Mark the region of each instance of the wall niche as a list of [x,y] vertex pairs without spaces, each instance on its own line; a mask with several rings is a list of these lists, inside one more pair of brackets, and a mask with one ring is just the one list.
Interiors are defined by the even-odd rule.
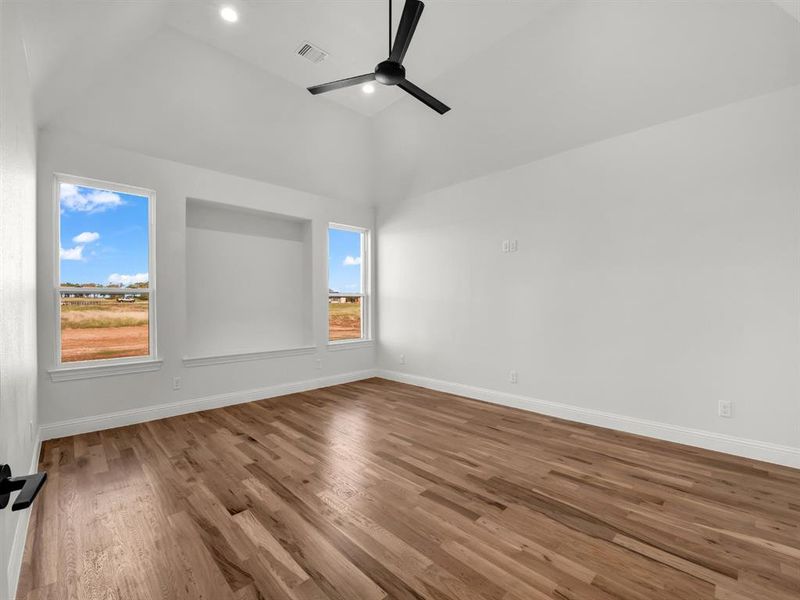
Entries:
[[311,220],[303,219],[203,200],[186,199],[186,293],[187,323],[186,348],[188,357],[220,356],[285,350],[313,346]]

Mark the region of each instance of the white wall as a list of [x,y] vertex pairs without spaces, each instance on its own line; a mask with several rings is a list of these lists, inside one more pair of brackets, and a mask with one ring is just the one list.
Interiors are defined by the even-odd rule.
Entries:
[[[1,2],[0,7],[0,463],[10,464],[15,474],[26,474],[35,458],[36,446],[33,432],[37,429],[36,294],[36,221],[35,134],[30,87],[23,45],[19,34],[15,5]],[[13,597],[16,587],[29,511],[13,513],[8,509],[0,511],[0,600]]]
[[[375,351],[370,347],[327,353],[327,263],[326,234],[329,220],[370,228],[374,225],[372,209],[285,188],[125,151],[51,132],[40,132],[38,169],[39,185],[39,310],[40,411],[43,426],[69,420],[252,389],[337,375],[373,368]],[[54,364],[55,334],[58,328],[53,291],[54,248],[53,221],[55,216],[52,179],[54,171],[154,189],[156,193],[156,251],[158,286],[158,353],[164,360],[163,368],[154,372],[54,383],[47,374]],[[186,198],[193,198],[282,214],[312,221],[313,342],[320,348],[317,354],[200,367],[184,368],[181,358],[186,355]],[[172,391],[173,376],[182,376],[183,389]],[[243,273],[242,288],[246,292],[246,273]],[[321,369],[316,369],[316,358],[322,359]]]
[[[378,211],[378,275],[381,368],[677,426],[800,448],[800,264],[800,86],[575,149],[510,170],[454,185]],[[718,400],[734,401],[734,419],[717,417]],[[502,239],[518,239],[519,252],[501,254]],[[519,383],[508,383],[511,369],[518,371]],[[398,364],[401,352],[407,356],[407,365]]]
[[312,267],[311,221],[291,220],[265,212],[240,209],[203,201],[190,200],[187,204],[186,256],[187,260],[187,352],[189,356],[296,348],[313,344]]

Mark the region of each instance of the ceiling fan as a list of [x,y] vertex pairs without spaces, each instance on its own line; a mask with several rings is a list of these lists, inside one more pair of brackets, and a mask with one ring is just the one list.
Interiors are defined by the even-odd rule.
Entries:
[[374,72],[314,86],[308,88],[309,93],[316,95],[339,89],[369,82],[376,81],[384,85],[396,85],[440,114],[445,113],[451,109],[446,105],[406,79],[406,72],[402,63],[424,8],[424,3],[419,0],[406,0],[393,46],[391,41],[392,9],[392,0],[389,0],[389,55],[388,59],[379,63],[375,68]]

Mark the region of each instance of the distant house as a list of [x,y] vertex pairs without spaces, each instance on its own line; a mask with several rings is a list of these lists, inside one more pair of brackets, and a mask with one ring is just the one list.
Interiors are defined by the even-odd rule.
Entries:
[[347,303],[356,303],[359,301],[359,297],[345,296],[341,296],[339,292],[336,291],[329,288],[329,304],[333,304],[340,303],[342,304]]

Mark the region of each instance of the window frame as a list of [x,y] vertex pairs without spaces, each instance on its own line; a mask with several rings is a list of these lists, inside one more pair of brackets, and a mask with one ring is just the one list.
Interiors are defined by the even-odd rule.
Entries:
[[[156,256],[155,211],[156,193],[152,189],[61,173],[55,173],[53,179],[54,233],[54,279],[53,283],[55,310],[55,342],[54,371],[71,371],[88,369],[101,371],[116,367],[124,368],[126,364],[134,367],[143,363],[159,363],[157,347],[156,288]],[[62,346],[61,317],[61,293],[84,293],[125,294],[127,288],[104,288],[65,287],[61,285],[61,265],[60,250],[62,246],[61,237],[60,186],[63,183],[144,197],[148,198],[148,288],[136,288],[136,293],[148,293],[148,355],[138,356],[63,362],[61,352]]]
[[[327,257],[326,268],[327,299],[326,334],[328,347],[343,346],[354,344],[361,344],[372,341],[371,312],[371,232],[369,228],[349,225],[336,222],[329,222],[326,231],[326,253]],[[330,293],[330,229],[335,229],[343,231],[355,232],[360,234],[361,270],[361,293]],[[330,297],[356,297],[361,298],[361,336],[357,338],[341,340],[330,340]]]

